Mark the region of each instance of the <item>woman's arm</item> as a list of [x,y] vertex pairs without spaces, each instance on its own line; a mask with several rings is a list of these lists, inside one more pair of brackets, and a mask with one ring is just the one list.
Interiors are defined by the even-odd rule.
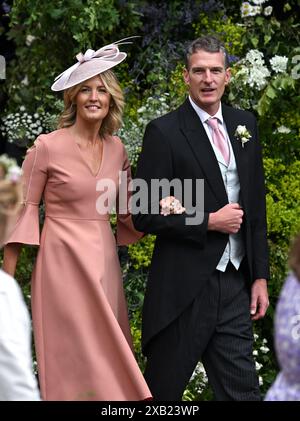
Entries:
[[22,245],[21,243],[8,243],[4,248],[4,252],[3,265],[2,269],[7,273],[13,277],[14,277],[17,263],[19,256],[21,251]]

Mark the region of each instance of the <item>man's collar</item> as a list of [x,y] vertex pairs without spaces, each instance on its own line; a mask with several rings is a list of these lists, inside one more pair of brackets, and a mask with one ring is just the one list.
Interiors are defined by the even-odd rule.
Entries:
[[202,123],[206,122],[209,118],[215,117],[216,118],[223,124],[224,122],[222,112],[222,107],[220,102],[219,108],[217,112],[214,116],[212,116],[205,111],[196,104],[193,100],[189,94],[189,100],[192,106],[196,112],[200,119]]

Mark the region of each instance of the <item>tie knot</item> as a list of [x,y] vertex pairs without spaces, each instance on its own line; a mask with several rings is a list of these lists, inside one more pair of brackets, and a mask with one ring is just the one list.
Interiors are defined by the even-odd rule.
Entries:
[[211,118],[207,120],[207,124],[214,130],[219,129],[218,124],[218,120],[215,116],[214,118]]

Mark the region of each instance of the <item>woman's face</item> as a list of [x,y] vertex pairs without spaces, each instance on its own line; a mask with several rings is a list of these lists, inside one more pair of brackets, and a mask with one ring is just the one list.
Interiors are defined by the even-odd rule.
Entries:
[[107,115],[109,111],[110,106],[111,96],[107,91],[99,75],[98,75],[84,82],[75,98],[75,102],[77,110],[76,117],[76,121],[80,120],[84,122],[93,123],[97,123],[102,121]]

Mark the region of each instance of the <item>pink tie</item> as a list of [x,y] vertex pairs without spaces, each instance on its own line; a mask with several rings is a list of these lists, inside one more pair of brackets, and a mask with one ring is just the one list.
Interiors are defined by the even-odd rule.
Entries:
[[229,149],[227,141],[224,136],[222,132],[220,130],[218,126],[218,122],[217,118],[213,117],[215,118],[211,118],[206,121],[208,125],[212,128],[212,139],[215,146],[219,149],[222,154],[227,165],[229,164]]

